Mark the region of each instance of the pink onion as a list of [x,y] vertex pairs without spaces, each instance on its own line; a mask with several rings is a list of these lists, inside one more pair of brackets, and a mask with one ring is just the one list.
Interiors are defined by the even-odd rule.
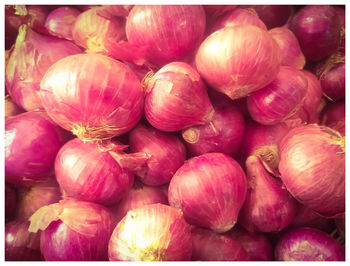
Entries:
[[11,98],[10,95],[6,95],[5,98],[5,117],[8,117],[16,115],[24,112],[24,110],[18,106],[16,104]]
[[232,99],[243,98],[252,92],[262,88],[273,81],[279,70],[281,59],[280,51],[278,45],[269,34],[268,32],[252,25],[237,25],[233,27],[227,27],[215,32],[205,39],[200,46],[196,54],[195,63],[199,73],[213,88],[227,95]]
[[286,66],[291,66],[297,69],[303,69],[306,62],[305,57],[302,52],[299,44],[298,40],[292,31],[291,31],[286,27],[277,27],[269,30],[270,35],[273,37],[278,44],[281,51],[282,61],[281,65]]
[[140,124],[129,133],[130,151],[133,153],[142,152],[149,156],[149,158],[143,166],[135,172],[142,182],[148,185],[156,186],[166,184],[164,183],[169,183],[176,171],[184,162],[186,158],[186,148],[182,141],[177,136],[170,133],[162,132],[151,127]]
[[173,62],[164,66],[155,74],[151,77],[147,83],[145,103],[145,115],[150,124],[157,129],[164,131],[178,131],[191,126],[208,123],[212,118],[214,111],[206,91],[206,88],[197,71],[188,64],[181,62]]
[[303,53],[308,60],[315,61],[322,59],[335,52],[339,45],[340,41],[341,23],[336,11],[332,6],[322,5],[309,5],[304,7],[295,14],[291,20],[289,26],[299,41]]
[[268,29],[284,26],[290,18],[293,13],[293,7],[290,5],[254,5],[252,8],[257,12],[259,17],[265,24]]
[[345,103],[344,101],[340,101],[338,102],[334,102],[328,103],[323,112],[321,122],[322,124],[340,132],[344,137],[345,135]]
[[17,204],[17,193],[16,188],[12,186],[9,184],[5,183],[5,222],[11,221],[14,217],[16,212]]
[[327,234],[323,232],[316,229],[310,228],[297,228],[285,234],[279,241],[275,249],[275,256],[276,260],[281,261],[345,261],[345,254],[343,248],[331,237]]
[[332,216],[341,215],[345,210],[345,138],[338,132],[330,128],[314,124],[310,124],[292,129],[285,137],[280,144],[280,160],[279,169],[282,180],[289,192],[301,203],[315,211],[325,216]]
[[213,152],[222,152],[234,156],[237,152],[244,134],[244,126],[245,124],[244,119],[240,111],[234,106],[223,108],[215,108],[215,112],[211,122],[205,124],[200,126],[195,126],[182,130],[182,136],[185,141],[190,154],[196,156],[206,153]]
[[30,218],[29,232],[37,232],[41,229],[40,245],[40,249],[46,261],[85,261],[108,260],[107,250],[109,238],[113,230],[112,216],[108,209],[98,204],[70,199],[65,199],[57,203],[45,206],[41,208],[34,214]]
[[6,118],[5,125],[5,171],[6,181],[10,183],[22,185],[32,185],[33,183],[47,179],[54,171],[54,162],[56,155],[61,147],[68,139],[67,133],[62,129],[52,122],[45,112],[39,111],[30,111],[14,116]]
[[279,73],[273,81],[262,89],[251,94],[247,100],[248,109],[252,118],[259,123],[266,125],[273,125],[288,119],[290,117],[300,109],[306,96],[308,86],[308,82],[304,75],[301,71],[289,66],[281,66]]
[[191,52],[195,49],[203,37],[206,24],[205,13],[202,6],[198,5],[137,5],[132,8],[127,18],[126,25],[126,33],[128,41],[132,44],[145,50],[145,59],[152,64],[159,66],[175,61],[183,60]]
[[251,156],[247,158],[246,164],[247,182],[248,186],[246,199],[239,215],[239,222],[244,228],[250,232],[278,232],[285,228],[293,219],[296,213],[297,209],[296,201],[292,198],[280,180],[269,175],[264,168],[259,158],[255,156]]
[[73,40],[72,35],[72,29],[77,17],[79,16],[80,12],[80,11],[74,8],[65,6],[66,7],[60,7],[50,12],[46,19],[45,24],[46,29],[48,30],[51,35],[69,40]]
[[71,131],[80,138],[85,141],[107,139],[127,132],[137,124],[142,114],[143,102],[143,94],[140,82],[137,77],[127,66],[120,62],[105,56],[97,54],[81,54],[64,58],[53,65],[46,73],[41,82],[40,97],[44,107],[50,116],[57,124],[66,129]]
[[192,260],[207,261],[248,261],[249,257],[247,253],[238,241],[231,237],[227,234],[218,234],[209,230],[201,228],[197,228],[193,227],[191,230],[192,238]]
[[103,5],[102,7],[107,11],[114,16],[123,17],[127,17],[133,7],[133,5]]
[[6,87],[14,102],[27,111],[41,108],[41,102],[38,94],[40,87],[40,82],[46,71],[51,65],[60,59],[70,55],[80,53],[81,51],[78,47],[69,41],[47,36],[41,35],[35,32],[25,25],[23,25],[19,28],[19,32],[13,52],[10,55],[5,72],[5,79]]
[[245,173],[236,161],[230,157],[222,153],[208,153],[197,157],[194,157],[185,162],[178,170],[170,181],[168,197],[170,205],[182,210],[185,218],[190,224],[203,227],[208,228],[218,233],[222,233],[231,229],[236,224],[238,213],[242,206],[246,196],[246,186],[247,188]]
[[108,205],[115,203],[121,199],[132,187],[134,179],[133,173],[127,169],[123,169],[113,158],[108,152],[118,150],[119,143],[109,142],[107,147],[103,144],[85,143],[77,138],[66,143],[60,150],[56,156],[55,169],[56,178],[60,186],[63,191],[64,195],[76,198],[80,200],[96,202],[101,204]]
[[152,204],[131,210],[127,214],[115,228],[110,239],[108,249],[109,259],[112,261],[167,261],[190,260],[192,252],[191,234],[189,225],[185,221],[181,211],[169,206],[161,204]]

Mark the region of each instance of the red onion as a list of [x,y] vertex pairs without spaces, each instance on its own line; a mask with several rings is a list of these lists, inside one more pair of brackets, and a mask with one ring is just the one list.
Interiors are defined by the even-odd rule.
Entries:
[[244,119],[240,111],[234,106],[223,108],[215,108],[215,112],[211,122],[205,124],[200,126],[193,126],[182,131],[182,136],[185,141],[190,154],[196,156],[206,153],[213,152],[222,152],[234,156],[237,152],[244,134],[244,126],[245,124]]
[[340,100],[345,98],[345,63],[341,63],[337,64],[327,72],[323,75],[320,78],[323,91],[325,95],[329,98],[333,100]]
[[191,230],[192,238],[192,260],[209,261],[248,261],[249,257],[247,253],[238,241],[226,234],[216,234],[216,233],[206,229],[193,227]]
[[114,230],[110,239],[108,249],[109,259],[112,261],[173,261],[190,260],[192,252],[191,234],[189,226],[184,219],[181,211],[169,206],[161,204],[151,204],[136,209],[130,210]]
[[11,221],[14,217],[16,212],[17,204],[17,196],[16,194],[17,192],[15,188],[9,184],[5,183],[5,222]]
[[75,22],[80,13],[80,11],[74,8],[65,6],[66,7],[60,7],[50,12],[46,19],[45,24],[46,29],[48,30],[51,35],[69,40],[73,40],[72,35],[72,29]]
[[341,218],[337,219],[334,219],[335,224],[337,228],[337,229],[342,237],[345,237],[345,218]]
[[134,176],[132,172],[127,169],[122,168],[113,158],[108,152],[118,150],[119,143],[111,142],[105,147],[101,146],[104,144],[85,143],[79,139],[76,138],[66,143],[60,150],[56,156],[55,169],[56,178],[65,195],[81,200],[94,202],[106,205],[112,204],[120,200],[131,188],[134,181]]
[[40,249],[46,261],[85,261],[108,260],[107,250],[109,238],[113,230],[112,215],[106,208],[100,205],[88,202],[79,201],[71,199],[65,199],[57,203],[45,206],[41,208],[34,214],[30,218],[29,232],[38,232],[39,229],[42,230],[40,240]]
[[24,19],[26,24],[31,28],[37,32],[40,33],[48,35],[48,31],[45,27],[45,20],[49,13],[49,8],[44,5],[26,5],[27,14],[26,15]]
[[137,124],[142,114],[143,102],[143,94],[140,82],[137,77],[127,66],[120,62],[105,56],[97,54],[81,54],[64,58],[53,65],[46,73],[41,82],[41,87],[40,94],[43,105],[49,115],[57,124],[66,129],[71,131],[81,139],[87,141],[94,140],[107,139],[127,132]]
[[285,234],[279,241],[275,249],[275,256],[276,260],[281,261],[345,261],[345,256],[343,248],[331,237],[325,233],[316,229],[310,228],[297,228]]
[[322,59],[335,52],[339,45],[340,41],[341,25],[340,20],[335,9],[331,6],[323,5],[310,5],[304,7],[295,14],[291,20],[289,26],[290,28],[298,39],[303,53],[308,60],[315,61]]
[[259,17],[265,24],[268,29],[279,27],[283,26],[289,19],[293,13],[293,7],[290,5],[254,5],[253,7],[256,12],[257,12]]
[[203,37],[206,23],[205,13],[202,6],[196,5],[137,5],[132,8],[127,18],[126,25],[126,33],[128,41],[132,44],[145,50],[145,56],[147,61],[154,65],[161,66],[167,63],[184,59],[196,47]]
[[5,49],[10,49],[11,47],[14,43],[17,37],[18,31],[18,29],[23,22],[23,13],[25,12],[25,6],[23,5],[5,5],[5,11],[4,15],[5,19]]
[[277,27],[269,30],[270,35],[273,37],[278,44],[281,51],[282,61],[281,65],[286,66],[291,66],[297,69],[303,69],[306,62],[305,57],[302,52],[299,44],[298,40],[292,31],[291,31],[286,27]]
[[225,12],[229,12],[235,9],[236,9],[237,5],[213,5],[209,4],[211,5],[203,5],[203,7],[208,17],[212,16],[216,17],[221,15],[225,13]]
[[328,103],[323,112],[322,116],[322,120],[321,122],[322,124],[340,132],[344,137],[345,135],[345,103],[344,101],[340,101],[338,102],[334,102]]
[[170,181],[168,198],[170,205],[182,209],[185,219],[191,224],[202,227],[209,228],[218,233],[222,233],[231,229],[236,224],[238,213],[242,206],[246,196],[246,186],[247,188],[245,173],[236,161],[230,157],[222,153],[208,153],[197,157],[194,157],[185,162],[178,170]]
[[184,162],[186,158],[186,148],[182,141],[176,136],[169,133],[159,131],[151,127],[140,124],[129,133],[130,151],[134,153],[138,152],[142,152],[148,155],[150,157],[143,166],[135,172],[142,182],[148,185],[156,186],[166,184],[164,183],[169,183],[176,171]]
[[30,111],[14,116],[6,118],[5,125],[5,171],[6,181],[10,183],[22,185],[30,185],[37,181],[41,181],[47,179],[54,171],[54,160],[61,146],[68,140],[68,136],[66,132],[51,121],[47,114],[41,111]]
[[103,5],[102,7],[107,11],[114,16],[123,17],[127,17],[133,7],[133,5]]
[[8,117],[16,115],[21,113],[25,111],[24,110],[18,106],[16,104],[11,98],[10,95],[6,95],[5,98],[5,117]]
[[145,100],[145,115],[150,124],[157,129],[164,131],[178,131],[191,126],[208,123],[212,118],[214,111],[206,91],[206,88],[197,71],[188,64],[181,62],[173,62],[164,66],[152,77],[147,82],[147,94]]
[[201,76],[215,89],[227,95],[232,99],[243,98],[252,92],[262,88],[273,81],[279,70],[281,59],[280,51],[278,45],[269,34],[268,32],[252,25],[238,25],[233,27],[227,27],[215,32],[205,39],[200,46],[196,54],[195,61],[196,66]]
[[41,261],[42,259],[40,249],[40,232],[32,233],[28,231],[29,222],[25,221],[19,221],[15,220],[5,225],[5,261]]
[[239,221],[244,228],[250,232],[258,231],[261,232],[279,232],[289,224],[293,219],[296,213],[297,209],[296,201],[292,198],[280,180],[269,175],[264,168],[259,158],[255,156],[251,156],[247,158],[246,164],[247,182],[248,186],[246,199],[240,212]]
[[279,169],[282,180],[289,192],[301,203],[315,211],[325,216],[332,216],[341,215],[345,210],[345,138],[338,132],[330,128],[314,124],[310,124],[292,129],[285,137],[280,144],[280,160]]
[[247,100],[248,109],[252,118],[259,123],[266,125],[273,125],[288,119],[301,108],[307,92],[308,84],[307,80],[301,71],[289,66],[281,66],[279,73],[273,81],[262,89],[251,94]]

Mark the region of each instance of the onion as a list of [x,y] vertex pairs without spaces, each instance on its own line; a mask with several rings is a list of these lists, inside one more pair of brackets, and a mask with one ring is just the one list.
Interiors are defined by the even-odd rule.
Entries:
[[5,261],[41,261],[42,259],[40,249],[40,232],[32,233],[28,231],[29,222],[25,221],[19,221],[15,220],[5,225]]
[[335,52],[339,45],[340,41],[341,25],[340,20],[335,9],[331,6],[323,5],[310,5],[304,7],[295,14],[291,20],[289,26],[290,28],[298,39],[303,53],[308,60],[315,61],[320,60]]
[[24,110],[16,105],[16,103],[11,99],[10,95],[6,95],[5,98],[5,117],[8,117],[16,115],[21,113],[25,111]]
[[297,69],[303,69],[306,62],[305,57],[302,52],[299,44],[298,40],[292,31],[291,31],[286,27],[277,27],[269,30],[270,35],[273,37],[278,44],[281,51],[282,61],[281,65],[285,66],[289,66],[293,67]]
[[262,88],[273,81],[279,70],[281,59],[280,51],[278,45],[269,34],[268,32],[252,25],[238,25],[233,27],[226,27],[213,33],[202,42],[196,54],[195,63],[199,73],[213,88],[227,95],[232,99],[243,98],[252,92]]
[[108,249],[109,259],[112,261],[167,261],[190,260],[192,251],[191,234],[189,226],[184,219],[181,211],[169,206],[161,204],[152,204],[131,210],[127,214],[115,228],[110,239]]
[[135,172],[142,182],[148,185],[158,186],[170,182],[170,180],[177,170],[184,162],[186,158],[186,147],[178,137],[169,133],[159,131],[151,127],[140,124],[129,133],[130,151],[134,153],[141,152],[146,154],[150,157],[143,166]]
[[7,118],[5,122],[5,171],[6,181],[10,183],[22,185],[32,185],[33,183],[47,179],[54,171],[54,160],[61,146],[68,140],[68,136],[66,132],[51,121],[45,112],[39,111],[31,111]]
[[218,233],[222,233],[231,229],[236,224],[238,213],[242,206],[246,196],[246,186],[247,188],[245,173],[236,161],[227,155],[220,153],[208,153],[197,157],[194,157],[185,162],[183,166],[180,167],[171,180],[169,187],[168,198],[170,205],[182,210],[185,218],[190,224],[203,227],[208,228]]
[[107,11],[114,16],[123,17],[127,17],[133,7],[133,5],[103,5],[102,7]]
[[106,208],[100,205],[88,202],[79,201],[71,199],[65,199],[57,203],[45,206],[41,208],[30,217],[30,221],[29,232],[37,232],[42,229],[40,240],[40,249],[46,261],[87,261],[108,260],[107,248],[109,238],[113,230],[112,215]]
[[290,5],[256,5],[252,7],[257,12],[259,17],[265,24],[268,29],[274,28],[276,27],[280,27],[287,23],[293,13],[293,7]]
[[128,41],[132,44],[145,50],[145,57],[147,61],[154,65],[159,66],[175,61],[183,60],[200,42],[204,34],[206,23],[205,13],[202,6],[196,5],[137,5],[132,8],[127,18],[126,25],[126,33]]
[[37,32],[40,33],[48,35],[50,35],[45,27],[45,21],[49,13],[49,10],[47,6],[43,5],[26,5],[25,7],[27,11],[27,13],[24,19],[25,19],[25,23],[31,28]]
[[223,108],[215,108],[215,112],[211,122],[205,124],[200,126],[193,126],[182,131],[182,136],[185,141],[190,154],[196,156],[206,153],[213,152],[222,152],[234,156],[237,152],[244,134],[244,119],[240,111],[234,106]]
[[212,17],[210,16],[217,17],[225,13],[225,12],[229,12],[235,9],[236,9],[237,5],[213,5],[209,4],[211,5],[203,5],[203,7],[205,11],[207,16]]
[[70,7],[60,7],[50,12],[46,19],[45,24],[46,29],[48,30],[51,35],[69,40],[73,40],[72,35],[72,29],[75,22],[80,13],[80,11],[74,8]]
[[279,73],[273,81],[265,87],[260,90],[253,93],[248,97],[247,101],[248,109],[252,118],[259,123],[266,125],[273,125],[288,119],[301,108],[307,92],[308,84],[307,80],[301,71],[289,66],[281,66]]
[[279,179],[277,179],[269,175],[264,168],[259,158],[255,156],[251,156],[247,158],[246,165],[247,180],[248,186],[246,199],[240,212],[239,221],[244,228],[250,232],[278,232],[285,228],[293,219],[296,213],[297,209],[296,201],[292,198]]
[[335,224],[339,233],[342,237],[345,237],[345,218],[340,218],[338,219],[334,219]]
[[142,114],[143,102],[143,94],[140,82],[137,77],[127,66],[120,62],[99,54],[81,54],[64,58],[53,65],[46,73],[41,82],[40,97],[44,107],[50,116],[57,124],[66,129],[71,131],[81,139],[85,141],[90,141],[110,138],[127,132],[137,124]]
[[150,78],[147,84],[145,103],[145,115],[150,124],[157,129],[164,131],[178,131],[188,127],[205,123],[211,120],[214,113],[214,110],[207,95],[206,88],[197,71],[188,64],[181,62],[173,62],[162,67],[154,76]]
[[323,91],[326,96],[332,100],[337,101],[335,100],[340,100],[345,98],[345,63],[338,63],[332,68],[327,72],[322,75],[321,75],[320,79]]
[[69,41],[47,36],[41,35],[35,32],[25,25],[23,25],[19,28],[19,32],[14,49],[9,58],[5,72],[5,79],[6,87],[14,102],[27,111],[41,108],[41,102],[38,94],[40,87],[40,82],[46,71],[51,65],[60,59],[70,55],[80,53],[81,51],[78,47]]
[[18,32],[18,29],[23,22],[23,16],[17,15],[20,13],[24,13],[25,7],[24,5],[5,5],[5,15],[4,13],[5,21],[5,49],[10,49],[16,40]]
[[281,261],[345,261],[345,256],[343,248],[331,237],[325,233],[316,229],[310,228],[297,228],[285,234],[279,241],[275,249],[275,256],[276,260]]
[[12,220],[14,217],[16,212],[17,204],[17,196],[16,194],[17,192],[15,188],[9,184],[5,183],[5,223]]
[[123,169],[113,158],[108,152],[118,150],[119,143],[113,142],[108,143],[108,146],[103,144],[86,143],[76,138],[66,143],[60,150],[56,156],[55,169],[56,178],[65,195],[81,200],[94,202],[106,205],[110,205],[120,200],[132,187],[134,179],[133,173],[127,169]]
[[344,101],[340,101],[338,102],[334,102],[328,103],[324,110],[322,115],[321,124],[329,127],[340,132],[344,137],[345,135],[345,103]]
[[192,255],[192,260],[209,261],[248,261],[249,257],[247,253],[240,244],[240,243],[228,235],[226,234],[217,234],[209,230],[201,228],[197,228],[194,227],[191,229],[193,250]]
[[345,138],[338,132],[330,128],[314,124],[310,124],[292,129],[284,138],[280,144],[280,160],[279,169],[282,180],[288,190],[300,203],[325,216],[332,216],[341,215],[345,210]]

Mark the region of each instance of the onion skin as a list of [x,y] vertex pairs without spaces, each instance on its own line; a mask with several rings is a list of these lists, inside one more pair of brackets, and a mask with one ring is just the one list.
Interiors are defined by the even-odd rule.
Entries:
[[116,227],[113,232],[109,242],[108,251],[110,261],[177,261],[190,260],[192,252],[191,232],[189,226],[184,219],[181,211],[169,206],[161,204],[153,204],[130,210],[127,214]]
[[54,173],[54,164],[55,158],[60,148],[68,139],[67,132],[52,122],[45,112],[41,111],[31,111],[7,118],[5,122],[5,171],[6,181],[13,184],[22,185],[31,185],[36,182],[45,180]]
[[248,261],[249,257],[247,253],[238,241],[226,234],[217,234],[211,231],[206,229],[193,227],[191,230],[193,251],[192,252],[192,260],[201,261]]
[[148,185],[157,186],[169,183],[176,171],[184,162],[186,158],[186,148],[182,141],[177,136],[170,133],[162,132],[151,127],[140,124],[129,133],[130,152],[134,153],[139,152],[143,152],[150,156],[145,165],[141,166],[141,168],[135,172],[142,182]]
[[326,96],[334,101],[341,100],[345,98],[345,63],[340,63],[338,64],[337,64],[326,73],[320,77],[320,79],[323,91]]
[[17,106],[15,102],[14,103],[9,95],[6,95],[5,98],[5,117],[8,117],[16,115],[24,112],[24,110],[18,106]]
[[180,62],[173,62],[164,66],[148,81],[145,102],[144,112],[148,121],[153,127],[166,132],[178,131],[188,127],[205,123],[211,120],[214,110],[206,91],[206,88],[200,77],[199,73],[192,67],[186,63]]
[[120,62],[105,56],[97,54],[82,54],[68,57],[67,57],[54,64],[46,73],[41,82],[40,97],[44,107],[48,114],[57,124],[66,129],[71,131],[81,139],[85,141],[91,141],[111,138],[115,136],[119,136],[128,131],[136,125],[141,117],[143,106],[143,94],[140,82],[137,77],[127,66]]
[[262,88],[271,82],[278,73],[281,61],[281,55],[278,45],[268,33],[268,32],[252,25],[237,25],[233,27],[226,27],[213,33],[202,42],[195,56],[195,64],[200,74],[209,85],[215,89],[227,95],[232,99],[242,98],[253,92]]
[[343,248],[331,237],[325,233],[316,229],[310,228],[297,228],[287,233],[281,237],[275,248],[275,257],[277,261],[345,261],[345,256]]
[[292,15],[293,13],[293,7],[290,5],[256,5],[252,7],[257,12],[259,17],[265,24],[268,29],[274,28],[276,27],[280,27],[286,24]]
[[324,216],[331,217],[342,214],[345,210],[345,138],[338,132],[327,127],[314,124],[309,124],[292,129],[284,138],[280,144],[280,159],[279,170],[281,174],[281,179],[288,190],[299,202]]
[[118,144],[112,142],[109,148],[104,149],[99,145],[103,144],[85,143],[76,137],[64,145],[57,154],[55,164],[55,175],[58,182],[65,195],[81,200],[94,202],[105,205],[110,205],[120,200],[132,187],[134,180],[134,174],[130,171],[121,167],[108,152],[113,151]]
[[345,119],[345,102],[343,101],[339,101],[337,102],[332,102],[328,103],[324,110],[322,114],[321,124],[329,127],[340,132],[344,137],[345,135],[345,126],[346,122]]
[[10,221],[14,218],[16,212],[17,202],[17,192],[15,188],[9,184],[5,183],[5,223],[9,222]]
[[208,228],[218,233],[222,233],[231,229],[236,224],[238,213],[242,206],[245,199],[247,186],[245,173],[236,161],[230,157],[222,153],[208,153],[197,157],[194,157],[185,162],[177,171],[171,180],[169,186],[168,198],[170,205],[182,210],[185,218],[189,223],[198,226]]

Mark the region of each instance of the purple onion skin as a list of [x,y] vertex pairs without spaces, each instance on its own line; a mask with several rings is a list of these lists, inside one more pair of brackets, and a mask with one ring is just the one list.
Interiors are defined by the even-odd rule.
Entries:
[[5,122],[5,171],[6,181],[13,184],[24,185],[30,185],[38,181],[45,180],[54,173],[54,164],[55,158],[60,148],[68,139],[68,133],[52,122],[45,112],[41,111],[31,111],[7,118]]
[[184,163],[184,165],[180,167],[171,180],[169,186],[168,199],[171,206],[181,209],[187,222],[194,225],[208,228],[216,232],[221,233],[228,231],[234,226],[237,220],[238,213],[242,206],[246,196],[246,190],[247,186],[245,173],[236,161],[230,157],[222,153],[208,153],[190,159]]
[[186,148],[184,144],[177,136],[170,133],[163,132],[151,127],[140,124],[129,133],[130,152],[134,153],[139,152],[143,152],[150,156],[145,165],[135,172],[142,182],[148,185],[157,186],[169,183],[172,177],[180,166],[183,164],[186,158]]
[[265,24],[268,29],[284,26],[293,14],[293,7],[290,5],[256,5],[251,7],[257,12],[257,13],[259,17]]
[[321,120],[321,124],[322,124],[340,132],[344,137],[345,135],[345,102],[343,101],[340,101],[336,102],[329,102],[323,111]]
[[200,126],[193,126],[182,131],[182,136],[186,143],[187,148],[192,157],[211,152],[221,152],[233,156],[237,153],[239,147],[244,134],[245,123],[242,113],[234,106],[223,108],[214,108],[215,110],[214,116],[210,122]]
[[322,5],[310,5],[304,7],[295,14],[291,20],[289,26],[298,39],[303,53],[308,60],[317,61],[322,59],[335,52],[339,45],[340,39],[341,23],[336,11],[332,6]]
[[302,228],[298,228],[290,231],[280,238],[275,248],[275,257],[277,261],[345,261],[345,254],[343,249],[336,240],[335,240],[327,234],[314,228],[309,228],[306,227]]
[[338,64],[337,64],[320,78],[323,91],[325,95],[334,101],[341,100],[345,98],[345,63],[340,63]]
[[5,183],[5,221],[6,223],[10,221],[14,218],[16,211],[17,201],[17,197],[16,193],[17,193],[15,188],[9,184]]

